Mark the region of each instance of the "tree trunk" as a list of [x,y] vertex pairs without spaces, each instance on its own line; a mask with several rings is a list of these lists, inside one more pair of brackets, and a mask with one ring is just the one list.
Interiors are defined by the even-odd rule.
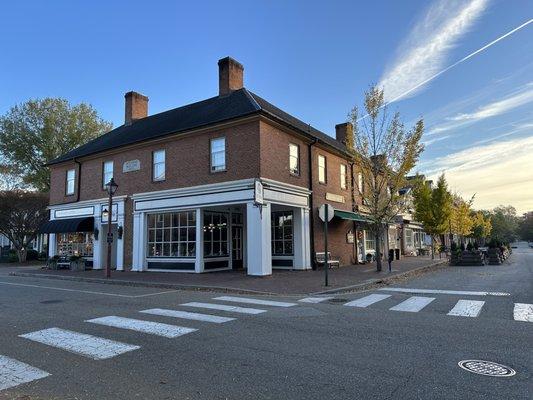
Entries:
[[26,261],[27,255],[27,250],[25,249],[20,249],[16,251],[18,252],[17,253],[18,259],[20,263],[24,263]]
[[380,245],[381,247],[381,233],[379,227],[378,229],[377,227],[375,236],[375,240],[376,246],[375,244],[376,250],[375,248],[376,264],[377,272],[381,272],[382,270],[381,250]]
[[435,240],[434,236],[431,236],[431,246],[432,252],[431,250],[432,256],[432,260],[436,259],[435,258]]

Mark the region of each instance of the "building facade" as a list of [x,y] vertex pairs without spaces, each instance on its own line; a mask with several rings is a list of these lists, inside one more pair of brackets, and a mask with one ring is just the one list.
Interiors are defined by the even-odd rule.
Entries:
[[[95,269],[103,268],[107,247],[106,236],[112,232],[112,266],[118,270],[203,272],[245,268],[250,275],[269,275],[275,267],[302,270],[312,268],[316,251],[323,251],[324,235],[317,209],[326,202],[335,208],[335,217],[329,224],[329,248],[333,257],[345,265],[362,261],[372,245],[370,236],[364,233],[364,218],[355,210],[362,204],[355,186],[359,184],[357,166],[353,164],[345,144],[347,135],[353,135],[351,124],[337,124],[335,138],[319,131],[276,107],[244,87],[244,67],[229,57],[219,60],[219,95],[208,99],[148,117],[148,98],[135,92],[125,94],[125,124],[49,163],[51,171],[50,221],[43,229],[49,236],[49,255],[80,255]],[[118,185],[110,211],[105,186],[112,177]],[[106,223],[109,211],[112,216],[111,227]]]

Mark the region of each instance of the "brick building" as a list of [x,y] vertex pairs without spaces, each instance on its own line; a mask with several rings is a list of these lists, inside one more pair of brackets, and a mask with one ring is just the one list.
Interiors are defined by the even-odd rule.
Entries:
[[50,162],[51,176],[50,210],[52,219],[43,229],[50,234],[49,254],[81,254],[94,269],[103,268],[107,245],[107,196],[104,186],[112,176],[119,186],[113,200],[111,232],[114,236],[112,258],[116,269],[201,272],[245,267],[250,275],[270,275],[273,268],[310,269],[315,251],[323,251],[322,223],[318,219],[317,208],[326,202],[335,207],[335,217],[330,224],[329,248],[333,256],[345,265],[360,261],[375,245],[372,238],[364,232],[363,219],[357,212],[361,202],[353,185],[362,185],[361,175],[350,161],[345,138],[353,133],[351,124],[337,124],[335,139],[281,110],[244,87],[243,65],[229,57],[219,60],[219,95],[208,99],[154,115],[148,115],[148,98],[135,92],[125,94],[125,124]]

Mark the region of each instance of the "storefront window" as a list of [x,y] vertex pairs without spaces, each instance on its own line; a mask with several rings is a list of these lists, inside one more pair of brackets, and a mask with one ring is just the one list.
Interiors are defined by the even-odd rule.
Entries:
[[93,257],[93,242],[94,238],[92,233],[84,232],[78,232],[74,233],[67,233],[57,234],[57,254],[61,256],[74,256]]
[[372,233],[367,231],[365,231],[365,245],[366,251],[373,250],[375,250],[376,249],[375,240]]
[[405,232],[405,238],[406,246],[408,247],[412,247],[414,246],[413,241],[413,230],[411,229],[406,229]]
[[196,211],[188,211],[186,212],[181,212],[152,214],[148,215],[148,257],[195,257],[196,247]]
[[204,224],[203,228],[204,234],[204,257],[225,257],[229,256],[228,245],[228,214],[219,212],[204,212]]
[[273,212],[271,218],[271,237],[272,255],[285,256],[293,255],[293,215],[292,211],[283,211],[281,212]]

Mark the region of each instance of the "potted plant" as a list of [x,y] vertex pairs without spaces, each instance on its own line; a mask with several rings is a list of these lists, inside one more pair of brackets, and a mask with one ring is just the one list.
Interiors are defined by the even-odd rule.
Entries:
[[366,256],[366,262],[368,263],[372,262],[373,256],[371,253],[367,253]]
[[81,257],[77,255],[72,255],[69,260],[70,262],[70,270],[73,271],[77,271],[84,270],[85,268],[85,260]]

